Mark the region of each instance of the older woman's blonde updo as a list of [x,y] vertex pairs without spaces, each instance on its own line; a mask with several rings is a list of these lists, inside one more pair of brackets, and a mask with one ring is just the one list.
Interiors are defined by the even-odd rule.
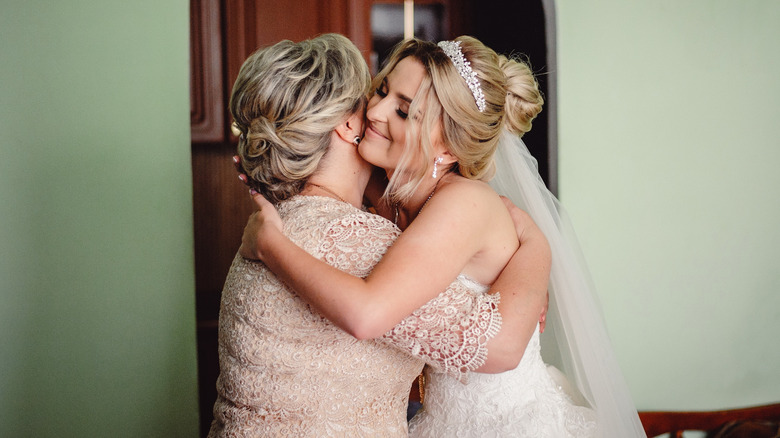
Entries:
[[229,105],[234,127],[239,133],[238,151],[244,171],[249,178],[249,185],[275,204],[300,192],[306,180],[316,169],[329,147],[333,130],[355,112],[362,109],[370,84],[370,75],[364,59],[355,45],[344,36],[336,34],[327,34],[298,43],[283,41],[255,52],[247,59],[240,70],[232,91]]
[[484,111],[480,111],[471,90],[451,60],[440,47],[433,43],[412,39],[400,43],[392,53],[387,64],[373,81],[378,86],[402,59],[410,56],[422,63],[427,73],[408,112],[415,115],[417,123],[410,123],[406,141],[419,147],[408,147],[398,167],[405,172],[394,172],[386,193],[393,202],[403,202],[411,196],[424,178],[429,176],[427,172],[428,166],[412,166],[411,162],[430,163],[433,159],[432,134],[437,126],[441,126],[441,136],[446,148],[458,159],[451,169],[466,178],[484,180],[491,179],[495,171],[493,158],[502,129],[521,135],[530,130],[532,121],[542,109],[543,99],[536,80],[530,68],[526,63],[499,55],[476,39],[468,36],[460,36],[453,41],[460,42],[460,49],[479,79],[486,105]]

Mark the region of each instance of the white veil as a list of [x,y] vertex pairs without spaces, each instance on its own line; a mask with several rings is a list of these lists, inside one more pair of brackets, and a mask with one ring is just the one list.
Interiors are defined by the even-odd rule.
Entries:
[[490,184],[498,193],[507,197],[517,206],[529,213],[548,239],[552,252],[551,278],[549,287],[550,301],[542,348],[545,361],[558,367],[598,414],[598,437],[611,438],[618,437],[625,438],[646,436],[613,352],[596,294],[576,237],[565,212],[555,196],[547,189],[538,173],[537,163],[519,137],[503,130],[495,156],[497,172]]

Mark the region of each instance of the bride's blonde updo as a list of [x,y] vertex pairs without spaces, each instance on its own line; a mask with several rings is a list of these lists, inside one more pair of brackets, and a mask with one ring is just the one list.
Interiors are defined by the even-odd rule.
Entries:
[[361,53],[350,40],[339,34],[325,34],[315,38],[297,43],[285,41],[257,50],[243,63],[232,91],[229,107],[234,121],[233,126],[239,136],[238,152],[250,186],[274,203],[299,193],[308,177],[315,171],[329,147],[333,130],[355,112],[362,110],[370,84],[370,74]]
[[[501,56],[473,37],[462,36],[454,39],[479,80],[485,102],[484,110],[480,111],[473,93],[451,59],[442,48],[433,43],[414,39],[407,40],[396,46],[387,64],[373,81],[377,87],[403,58],[412,57],[421,62],[427,73],[409,109],[410,119],[407,142],[420,147],[408,147],[398,167],[406,172],[395,172],[386,193],[393,202],[403,202],[411,196],[424,178],[430,178],[428,164],[433,162],[432,136],[437,126],[441,127],[441,137],[447,149],[458,159],[451,169],[466,178],[489,181],[495,171],[493,157],[502,130],[506,129],[520,136],[530,130],[534,119],[542,109],[543,98],[530,66],[521,60]],[[418,160],[421,166],[411,166],[412,162]]]

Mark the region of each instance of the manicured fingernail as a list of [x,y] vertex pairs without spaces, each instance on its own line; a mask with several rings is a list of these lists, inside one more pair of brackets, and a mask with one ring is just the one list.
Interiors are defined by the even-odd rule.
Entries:
[[259,193],[254,190],[255,189],[250,189],[249,191],[250,195],[252,195],[253,196],[258,194]]
[[238,164],[239,162],[239,157],[237,156],[233,156],[232,158],[234,162],[234,163]]
[[242,182],[246,183],[247,181],[247,179],[245,175],[241,174],[240,173],[238,177]]

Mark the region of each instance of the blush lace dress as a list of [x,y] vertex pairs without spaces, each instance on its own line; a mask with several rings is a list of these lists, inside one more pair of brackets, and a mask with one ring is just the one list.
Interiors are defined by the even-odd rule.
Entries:
[[[439,372],[458,380],[485,362],[487,341],[500,329],[500,316],[497,312],[497,298],[484,294],[474,294],[457,283],[404,320],[380,340],[357,340],[333,325],[313,310],[273,275],[263,264],[249,261],[237,256],[230,269],[222,295],[219,332],[220,375],[217,382],[218,398],[214,407],[214,418],[208,437],[407,437],[406,411],[410,387],[426,361]],[[330,198],[311,196],[296,196],[279,204],[278,210],[285,224],[285,233],[297,244],[316,257],[353,275],[366,276],[400,233],[389,221]]]
[[[564,390],[566,383],[564,378],[542,361],[538,325],[518,366],[513,370],[497,374],[469,373],[467,385],[452,376],[426,368],[423,407],[411,421],[409,436],[415,438],[439,437],[444,438],[463,438],[514,437],[541,438],[594,437],[596,432],[596,414],[589,408],[576,405],[573,400]],[[456,281],[476,295],[483,294],[489,288],[461,275]]]

